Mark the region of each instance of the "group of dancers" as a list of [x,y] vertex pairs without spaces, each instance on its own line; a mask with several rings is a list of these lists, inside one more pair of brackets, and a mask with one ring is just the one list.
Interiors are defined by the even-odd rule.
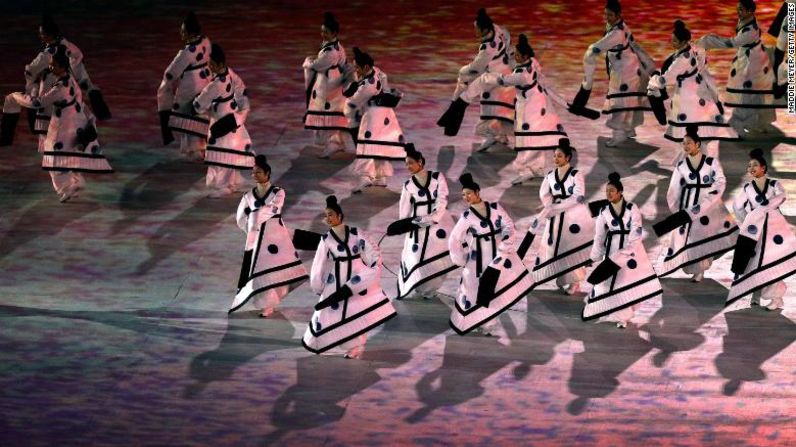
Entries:
[[[460,176],[461,194],[468,207],[455,221],[447,210],[449,190],[445,173],[428,169],[424,157],[404,135],[394,110],[403,97],[367,52],[355,47],[353,65],[339,40],[340,26],[332,13],[324,13],[319,53],[304,60],[306,99],[305,128],[311,130],[324,158],[347,149],[350,138],[357,156],[350,170],[358,179],[354,194],[373,186],[384,186],[394,173],[392,161],[403,161],[411,176],[402,187],[397,220],[386,229],[387,236],[406,235],[397,272],[397,294],[389,298],[380,285],[383,261],[378,244],[366,230],[346,224],[344,212],[334,195],[327,198],[324,214],[329,230],[322,234],[286,227],[281,215],[287,192],[271,182],[271,168],[265,155],[256,154],[245,125],[250,106],[244,82],[227,64],[223,49],[203,35],[195,14],[188,14],[179,29],[184,45],[165,72],[156,96],[164,145],[178,139],[181,152],[208,164],[206,182],[214,198],[245,191],[235,217],[246,238],[238,289],[229,313],[254,305],[267,318],[291,290],[306,279],[320,298],[301,343],[314,354],[341,347],[350,359],[362,356],[368,332],[396,315],[392,300],[415,296],[434,297],[448,273],[462,276],[449,318],[452,329],[463,335],[475,330],[488,334],[501,332],[499,314],[516,306],[539,286],[553,282],[566,295],[579,295],[584,280],[593,285],[584,298],[583,320],[603,319],[625,328],[639,303],[663,293],[659,279],[681,269],[699,283],[715,258],[733,250],[733,280],[726,303],[752,294],[752,304],[780,310],[786,289],[784,279],[796,271],[793,234],[779,208],[786,198],[782,182],[767,177],[768,162],[758,148],[749,153],[748,173],[751,177],[734,201],[732,214],[724,205],[725,178],[718,156],[718,141],[745,139],[751,134],[770,131],[786,85],[784,5],[770,31],[779,39],[772,62],[762,45],[753,0],[738,1],[738,25],[732,38],[705,35],[694,43],[684,21],[675,21],[671,42],[674,51],[659,68],[638,43],[623,18],[618,0],[608,0],[604,10],[605,35],[585,50],[583,81],[571,102],[552,90],[524,33],[513,47],[508,30],[494,23],[483,8],[473,22],[480,40],[475,58],[459,70],[451,102],[437,123],[449,137],[457,135],[468,105],[478,101],[481,115],[475,133],[484,137],[479,152],[497,145],[512,146],[516,152],[514,185],[539,177],[542,208],[520,240],[512,218],[499,203],[483,201],[478,182],[468,172]],[[39,31],[44,48],[26,68],[26,90],[6,96],[0,128],[0,145],[11,145],[22,107],[26,109],[32,133],[39,135],[39,149],[62,203],[74,198],[85,185],[81,172],[113,173],[97,142],[96,119],[110,119],[110,111],[89,78],[78,47],[64,39],[52,19],[45,16]],[[620,175],[614,172],[605,180],[605,199],[588,203],[585,181],[556,108],[592,120],[604,115],[613,134],[605,146],[618,147],[633,138],[647,111],[666,127],[664,138],[681,144],[666,197],[671,215],[652,226],[657,236],[669,239],[662,261],[653,266],[642,243],[645,234],[639,207],[626,199]],[[706,51],[715,48],[737,48],[723,102],[707,64]],[[596,66],[605,59],[610,81],[602,112],[588,108]],[[296,250],[316,250],[309,272]],[[257,186],[250,190],[242,174],[248,169]],[[732,115],[726,119],[724,106],[732,107]]]

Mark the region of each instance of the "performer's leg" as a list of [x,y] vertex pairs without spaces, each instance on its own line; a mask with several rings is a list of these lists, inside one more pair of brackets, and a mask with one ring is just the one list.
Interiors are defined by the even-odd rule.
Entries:
[[345,356],[346,358],[355,359],[360,359],[365,350],[365,346],[367,339],[367,333],[364,333],[340,345],[340,347],[346,351]]
[[787,287],[784,281],[779,281],[762,289],[762,298],[772,301],[765,307],[769,310],[773,310],[782,309],[784,306],[784,297]]
[[282,286],[270,289],[262,293],[256,295],[253,301],[253,305],[257,308],[263,310],[260,314],[261,317],[268,317],[273,313],[274,308],[278,306],[282,298],[289,292],[289,286]]

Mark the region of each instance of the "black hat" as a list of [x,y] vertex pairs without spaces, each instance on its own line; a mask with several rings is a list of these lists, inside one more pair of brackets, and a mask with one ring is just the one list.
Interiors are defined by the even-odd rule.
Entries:
[[739,0],[739,2],[743,8],[747,10],[748,11],[754,12],[756,9],[756,4],[754,0]]
[[255,156],[255,166],[259,167],[269,174],[271,173],[271,168],[267,161],[267,159],[265,155],[261,154]]
[[607,0],[606,7],[604,8],[614,12],[615,14],[620,15],[621,13],[621,6],[619,0]]
[[616,172],[612,172],[612,173],[608,175],[608,182],[606,182],[610,185],[613,185],[618,191],[622,192],[623,190],[623,186],[621,182],[621,178],[619,174]]
[[517,52],[525,56],[534,57],[535,55],[534,51],[530,45],[527,38],[526,34],[519,34],[518,39],[518,43],[516,44],[516,48]]
[[210,59],[215,62],[221,64],[226,65],[226,59],[225,54],[222,48],[218,44],[214,43],[211,46]]
[[368,66],[373,67],[374,63],[373,58],[369,54],[362,51],[357,47],[353,47],[354,56],[355,64],[361,67]]
[[698,133],[698,125],[694,124],[690,124],[686,125],[686,134],[684,134],[693,140],[693,141],[697,143],[701,143],[701,139]]
[[341,216],[343,216],[343,212],[342,209],[338,203],[336,196],[332,195],[331,195],[326,198],[326,208],[334,211]]
[[426,162],[423,156],[420,152],[416,150],[413,143],[407,143],[405,147],[406,157],[411,158],[419,162]]
[[759,164],[767,169],[768,167],[767,162],[764,156],[762,149],[758,148],[756,148],[751,151],[750,151],[749,155],[750,159],[758,161]]
[[480,187],[473,179],[472,175],[469,173],[464,173],[459,177],[459,181],[461,184],[463,189],[470,189],[474,191],[480,191]]
[[324,17],[323,26],[333,33],[337,34],[339,31],[339,24],[334,16],[331,12],[325,12]]
[[185,27],[186,32],[191,35],[197,35],[201,34],[201,27],[195,14],[193,11],[192,11],[187,14],[182,22]]
[[676,20],[674,23],[673,35],[681,42],[691,40],[691,32],[687,28],[685,23],[681,20]]
[[40,25],[44,33],[52,37],[58,37],[60,34],[60,30],[58,26],[53,19],[49,14],[42,15],[42,20]]
[[488,16],[484,8],[479,8],[475,21],[476,26],[480,29],[493,29],[493,24],[492,19]]

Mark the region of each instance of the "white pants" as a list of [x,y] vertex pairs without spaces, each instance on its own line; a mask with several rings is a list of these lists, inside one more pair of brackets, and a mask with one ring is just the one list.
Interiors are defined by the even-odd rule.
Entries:
[[355,161],[351,169],[353,174],[358,176],[363,179],[368,179],[372,180],[379,179],[385,179],[392,176],[394,172],[391,162],[387,160],[382,160],[362,158],[355,159]]
[[55,171],[49,171],[54,189],[59,195],[64,193],[70,188],[77,186],[81,187],[86,183],[81,173],[70,171],[65,172]]
[[206,177],[206,187],[214,189],[222,189],[227,188],[231,190],[236,190],[247,183],[242,174],[241,170],[228,168],[217,166],[208,166]]
[[273,288],[258,294],[253,299],[253,304],[256,308],[265,310],[274,308],[278,306],[284,296],[286,296],[289,290],[289,286],[284,286]]
[[332,147],[346,150],[346,141],[351,139],[350,135],[346,132],[339,130],[314,130],[315,138],[315,144],[328,148]]
[[179,139],[180,145],[180,153],[189,156],[204,159],[204,155],[206,144],[206,139],[182,133],[179,133],[175,136]]
[[364,333],[346,342],[342,343],[339,347],[347,352],[351,351],[358,348],[364,348],[367,340],[367,333]]

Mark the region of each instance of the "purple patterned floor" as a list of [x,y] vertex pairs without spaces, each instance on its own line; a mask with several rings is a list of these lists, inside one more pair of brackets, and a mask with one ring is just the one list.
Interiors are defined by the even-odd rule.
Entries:
[[[795,445],[796,432],[796,280],[790,278],[785,310],[779,314],[748,308],[748,297],[725,310],[723,304],[730,279],[728,257],[716,262],[701,285],[692,285],[681,273],[663,281],[664,296],[644,303],[629,329],[580,322],[581,300],[545,290],[532,293],[525,312],[510,312],[502,318],[510,336],[504,339],[456,335],[447,327],[448,306],[458,280],[449,276],[439,300],[397,302],[399,315],[371,338],[363,361],[308,354],[299,344],[315,298],[305,283],[292,292],[272,319],[262,320],[249,311],[227,318],[244,241],[232,218],[238,199],[206,199],[203,166],[181,159],[174,147],[160,147],[154,96],[162,71],[179,47],[177,27],[190,2],[164,4],[143,0],[109,8],[104,1],[55,13],[63,31],[84,50],[91,77],[103,90],[115,117],[100,127],[100,138],[117,174],[91,179],[87,191],[73,203],[58,204],[29,133],[20,126],[15,147],[0,150],[0,422],[0,446],[59,445],[429,445]],[[285,220],[289,226],[321,231],[322,199],[331,192],[340,196],[348,221],[380,235],[397,214],[398,189],[406,175],[400,165],[388,188],[351,196],[353,181],[344,174],[351,155],[321,161],[301,123],[303,98],[301,60],[316,50],[320,16],[329,4],[281,2],[202,3],[197,9],[209,38],[224,46],[230,63],[248,84],[254,109],[247,125],[258,150],[270,157],[277,180],[288,192]],[[471,24],[478,2],[405,2],[350,2],[334,9],[343,25],[342,44],[367,48],[406,97],[397,112],[407,136],[425,153],[430,165],[454,178],[467,169],[482,181],[485,199],[501,201],[524,232],[538,203],[538,181],[509,189],[511,152],[473,153],[475,113],[470,111],[458,138],[447,140],[433,124],[448,102],[456,71],[475,51]],[[665,212],[665,192],[676,147],[662,138],[663,129],[649,117],[635,144],[617,150],[603,147],[609,133],[603,125],[562,114],[593,199],[600,198],[602,181],[612,169],[625,173],[627,196],[642,207],[646,227]],[[511,33],[527,32],[547,75],[565,97],[575,94],[583,49],[601,33],[601,1],[486,4],[496,22],[507,25]],[[624,1],[626,19],[639,41],[660,62],[667,53],[671,21],[684,17],[697,37],[709,31],[727,34],[734,28],[734,3],[711,1],[670,5]],[[729,200],[740,184],[749,148],[759,146],[771,156],[773,177],[783,179],[792,199],[781,208],[796,223],[796,118],[779,115],[780,133],[742,144],[722,144],[722,163],[730,181],[725,199]],[[0,89],[4,94],[22,88],[22,69],[37,49],[35,30],[39,12],[22,3],[0,5]],[[386,265],[395,270],[402,240],[387,237],[382,244]],[[711,54],[712,69],[723,85],[732,52]],[[767,28],[780,3],[759,1],[759,21]],[[660,243],[650,235],[644,242],[653,260],[660,254]],[[383,288],[393,292],[394,276],[385,271]],[[599,73],[594,96],[604,94],[604,73]],[[463,208],[453,190],[451,210],[457,215]]]

